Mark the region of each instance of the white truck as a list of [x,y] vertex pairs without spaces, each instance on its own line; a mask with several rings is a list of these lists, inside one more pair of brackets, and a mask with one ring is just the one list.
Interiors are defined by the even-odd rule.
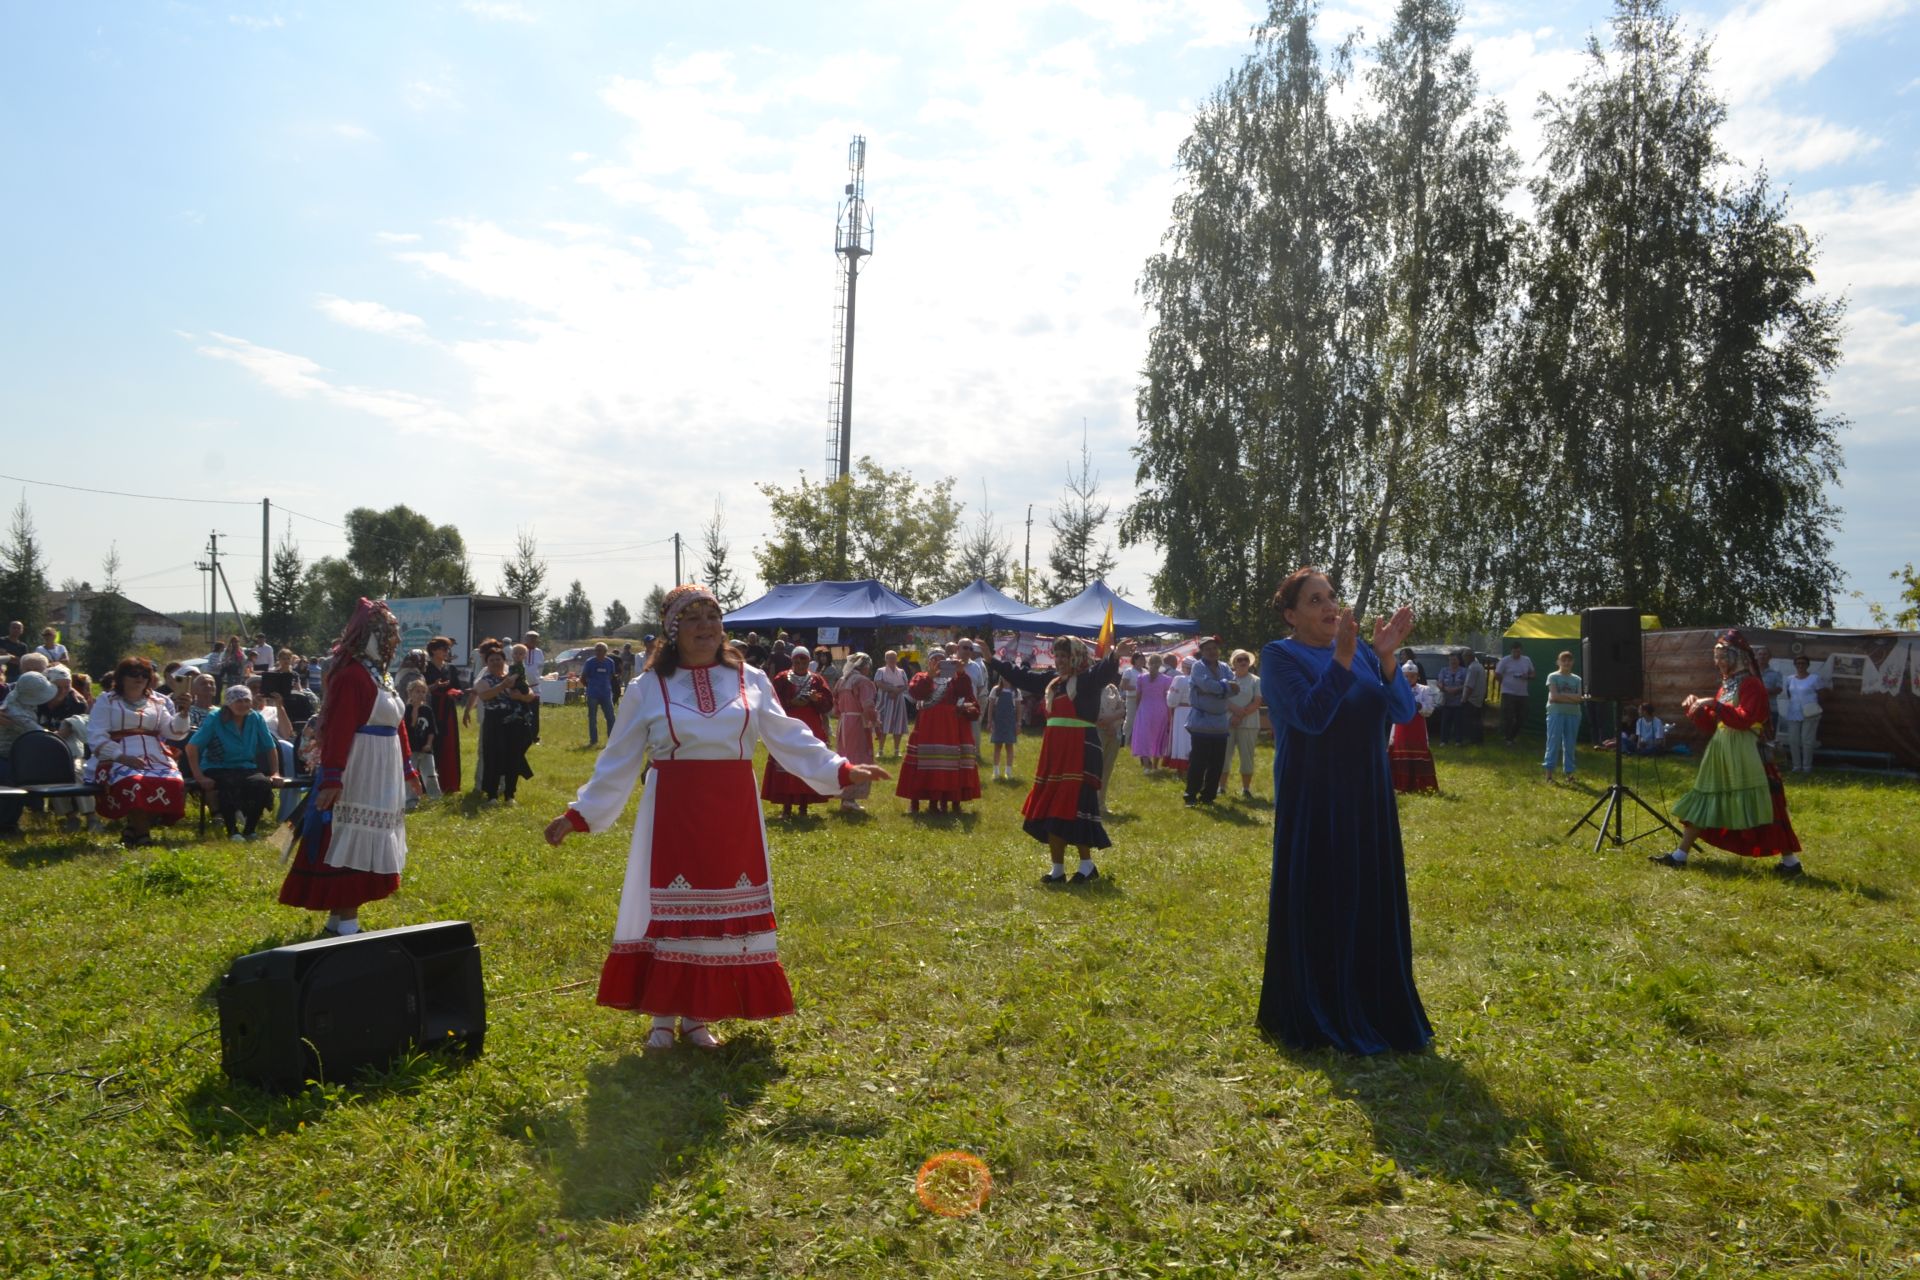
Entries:
[[388,599],[387,603],[401,625],[400,654],[414,648],[423,649],[432,637],[444,635],[453,641],[452,661],[471,675],[472,648],[483,638],[498,638],[512,643],[524,635],[530,625],[528,608],[523,602],[501,597],[474,595]]

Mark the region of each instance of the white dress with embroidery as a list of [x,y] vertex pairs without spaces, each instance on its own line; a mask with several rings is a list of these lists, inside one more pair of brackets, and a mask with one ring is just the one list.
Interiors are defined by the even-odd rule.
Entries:
[[356,732],[342,775],[340,795],[332,811],[332,834],[324,860],[331,866],[383,874],[400,874],[406,865],[407,851],[404,810],[406,795],[405,772],[394,739],[404,718],[404,704],[384,681],[378,681],[365,728],[384,731],[379,733]]
[[763,816],[751,773],[755,745],[762,740],[781,765],[824,795],[839,792],[844,761],[803,722],[784,713],[768,677],[757,669],[714,666],[679,669],[664,680],[649,671],[627,685],[618,720],[590,778],[570,806],[590,832],[605,832],[617,822],[644,767],[647,777],[633,833],[612,948],[601,982],[599,1002],[616,1007],[705,1018],[777,1016],[791,1009],[791,996],[778,960]]

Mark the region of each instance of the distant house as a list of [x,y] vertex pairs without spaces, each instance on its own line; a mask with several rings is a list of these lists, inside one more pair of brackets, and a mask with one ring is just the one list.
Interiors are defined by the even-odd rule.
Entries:
[[[87,617],[93,603],[106,593],[82,590],[73,592],[53,591],[46,593],[47,616],[46,623],[58,629],[66,642],[85,639]],[[183,626],[179,621],[132,601],[117,592],[113,594],[126,606],[133,620],[133,643],[138,644],[177,645],[182,638]]]

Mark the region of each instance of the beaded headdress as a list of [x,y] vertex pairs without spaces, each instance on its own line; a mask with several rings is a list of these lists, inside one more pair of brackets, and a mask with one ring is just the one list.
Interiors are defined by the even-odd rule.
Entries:
[[677,587],[665,597],[662,613],[663,631],[670,642],[677,640],[680,614],[695,601],[704,600],[718,607],[719,603],[713,592],[704,586],[696,584],[684,584]]

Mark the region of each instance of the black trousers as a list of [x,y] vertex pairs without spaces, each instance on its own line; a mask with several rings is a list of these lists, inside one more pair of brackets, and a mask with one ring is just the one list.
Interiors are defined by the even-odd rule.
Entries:
[[1185,799],[1209,802],[1215,799],[1219,789],[1228,747],[1228,734],[1190,734],[1190,751],[1186,781]]
[[216,784],[214,803],[229,834],[253,834],[273,798],[272,788],[266,776],[256,769],[244,768],[212,768],[203,770]]
[[1506,742],[1512,744],[1522,730],[1526,719],[1530,698],[1526,695],[1503,694],[1501,702],[1501,733]]

